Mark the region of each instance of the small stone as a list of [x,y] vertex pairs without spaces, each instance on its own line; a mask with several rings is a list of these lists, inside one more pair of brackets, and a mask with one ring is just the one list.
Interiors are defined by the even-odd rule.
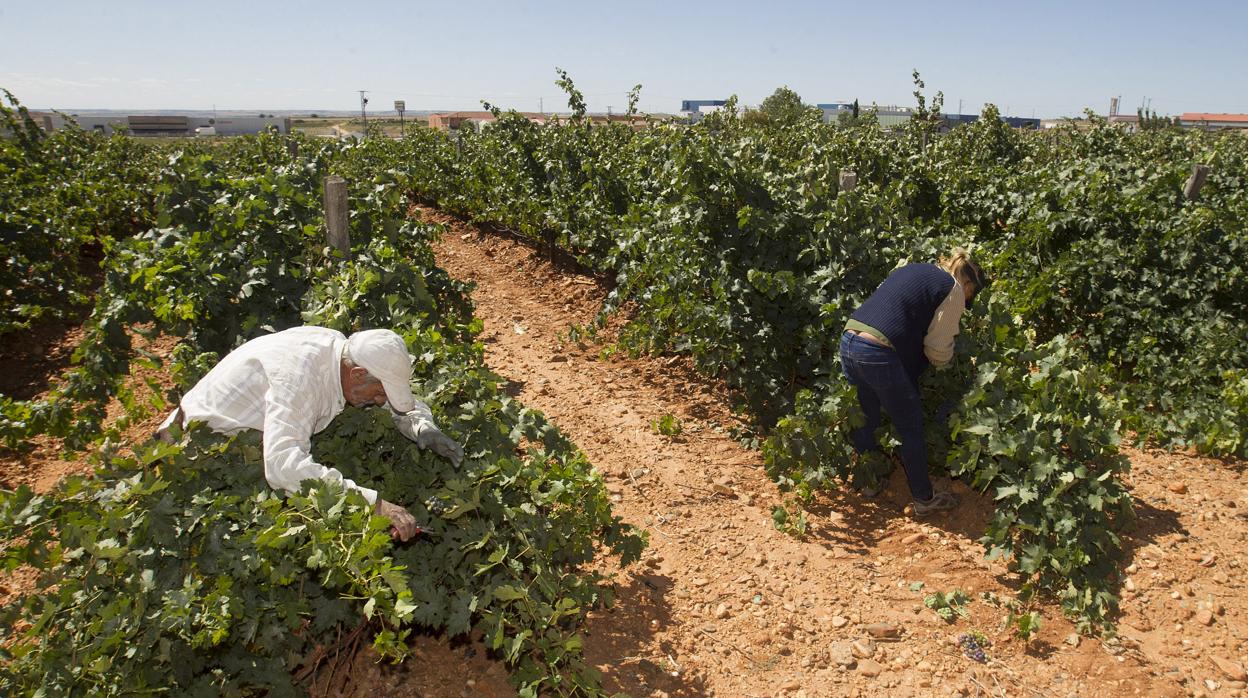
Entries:
[[905,536],[901,541],[903,545],[911,545],[919,542],[925,539],[926,535],[921,532]]
[[834,628],[842,628],[848,623],[848,619],[842,616],[837,615],[832,617],[831,623]]
[[1210,658],[1214,664],[1228,680],[1240,682],[1248,681],[1248,674],[1242,664],[1215,656]]
[[830,662],[836,665],[847,668],[852,668],[856,663],[852,645],[847,641],[833,641],[829,646],[829,658]]
[[799,681],[794,679],[788,681],[781,685],[781,690],[788,691],[794,691],[800,688],[801,685]]
[[1081,639],[1080,635],[1077,633],[1070,633],[1065,639],[1065,643],[1073,647],[1078,647],[1080,643]]
[[1133,580],[1129,576],[1124,583],[1124,590],[1131,592],[1136,592],[1136,586]]
[[889,640],[899,638],[901,634],[901,628],[895,625],[888,623],[882,622],[868,625],[865,630],[872,638]]
[[550,357],[549,362],[553,363],[568,362],[568,357],[564,355],[560,354],[555,354]]
[[720,603],[716,608],[714,614],[716,619],[725,619],[729,617],[729,613],[728,609],[725,603]]
[[1196,620],[1201,624],[1207,626],[1211,625],[1214,621],[1214,613],[1209,609],[1202,609],[1196,613]]
[[699,577],[691,580],[691,584],[696,587],[703,587],[709,584],[709,580],[705,578]]
[[717,494],[729,497],[735,497],[735,492],[732,487],[722,483],[714,483],[712,486],[712,490]]
[[864,676],[871,677],[876,677],[885,671],[885,667],[872,659],[864,659],[858,662],[858,672]]
[[1168,485],[1168,489],[1172,492],[1178,494],[1186,494],[1188,490],[1186,484],[1179,482],[1173,482]]
[[1212,691],[1216,691],[1221,688],[1221,684],[1213,679],[1205,679],[1204,684],[1208,690]]
[[853,656],[863,659],[869,658],[874,656],[877,649],[877,645],[875,641],[869,638],[864,638],[853,641],[852,646]]

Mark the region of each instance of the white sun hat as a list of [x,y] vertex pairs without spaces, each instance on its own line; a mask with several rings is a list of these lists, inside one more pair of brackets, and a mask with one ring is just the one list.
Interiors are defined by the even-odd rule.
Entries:
[[415,399],[410,388],[412,372],[412,360],[403,339],[392,330],[376,329],[353,333],[348,339],[347,350],[352,361],[382,382],[388,402],[396,412],[407,413],[415,408]]

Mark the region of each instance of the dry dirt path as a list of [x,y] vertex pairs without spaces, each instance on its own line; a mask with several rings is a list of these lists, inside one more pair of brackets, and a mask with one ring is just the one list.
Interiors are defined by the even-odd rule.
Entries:
[[[758,453],[740,447],[726,432],[734,423],[722,385],[695,377],[681,358],[601,358],[602,343],[584,348],[561,341],[569,325],[590,323],[605,293],[591,278],[550,266],[525,246],[429,211],[426,216],[451,228],[436,248],[440,264],[457,277],[478,283],[474,296],[490,363],[526,404],[543,410],[586,451],[605,478],[619,514],[650,533],[650,547],[642,564],[617,576],[617,605],[591,616],[586,635],[588,659],[604,672],[606,687],[636,696],[1069,695],[1243,696],[1248,649],[1248,484],[1243,463],[1126,449],[1140,526],[1128,536],[1119,648],[1085,637],[1074,647],[1066,641],[1073,630],[1052,603],[1041,607],[1045,626],[1028,649],[1001,629],[1002,611],[977,599],[981,591],[1010,596],[1013,582],[1000,566],[986,564],[977,540],[992,505],[960,488],[966,503],[956,515],[919,524],[906,516],[901,474],[878,502],[844,494],[822,499],[810,509],[811,531],[802,542],[776,531],[770,521],[771,506],[784,500],[764,474]],[[449,645],[436,637],[417,636],[412,659],[399,666],[362,665],[352,695],[431,696],[510,695],[502,665],[488,659],[478,643]],[[0,452],[0,487],[28,484],[44,492],[66,474],[87,471],[85,458],[62,459],[59,442],[43,436],[25,453]],[[42,393],[78,338],[75,327],[4,352],[20,369],[7,377],[4,390],[23,395]],[[921,606],[924,592],[956,588],[972,593],[971,618],[947,625]],[[948,640],[974,627],[994,640],[988,667],[961,658]],[[901,628],[900,641],[876,643],[870,660],[851,656],[854,641],[866,655],[865,626],[882,621]],[[30,575],[19,572],[0,578],[0,603],[30,588]],[[677,439],[657,435],[650,422],[672,414],[684,428]],[[147,376],[169,385],[165,372],[139,368],[128,384],[138,390]],[[156,415],[126,429],[125,439],[142,438],[160,418]],[[165,357],[173,341],[163,337],[147,349]],[[122,411],[116,402],[109,407],[110,421]]]
[[[1028,647],[1001,628],[1005,611],[979,599],[983,591],[1009,598],[1017,586],[1001,565],[985,563],[978,539],[992,505],[954,482],[966,504],[954,515],[919,523],[905,513],[904,479],[896,472],[887,494],[872,502],[851,494],[824,497],[810,511],[810,533],[801,541],[774,529],[770,511],[784,499],[764,473],[759,453],[740,446],[727,432],[734,420],[721,385],[697,378],[679,358],[603,356],[610,331],[593,347],[568,343],[567,327],[591,323],[606,292],[592,278],[547,263],[528,246],[427,209],[424,218],[449,227],[435,249],[439,264],[454,277],[477,284],[472,296],[484,328],[487,361],[526,405],[542,410],[584,450],[604,477],[620,516],[649,532],[650,545],[642,564],[619,574],[617,605],[591,616],[586,635],[586,655],[605,675],[605,687],[638,696],[1041,695],[1242,695],[1236,664],[1245,660],[1243,573],[1238,561],[1248,529],[1241,514],[1248,506],[1242,470],[1212,461],[1130,453],[1136,468],[1133,483],[1141,500],[1141,527],[1131,540],[1133,591],[1128,591],[1119,646],[1076,636],[1054,603],[1041,606],[1044,626]],[[924,593],[958,588],[974,596],[969,618],[948,625],[922,606]],[[951,638],[975,628],[993,640],[987,667],[961,657]],[[1166,488],[1179,475],[1197,477],[1204,495],[1181,495]],[[867,625],[886,622],[901,630],[897,641],[868,641]],[[684,427],[679,438],[658,435],[651,424],[670,414]]]

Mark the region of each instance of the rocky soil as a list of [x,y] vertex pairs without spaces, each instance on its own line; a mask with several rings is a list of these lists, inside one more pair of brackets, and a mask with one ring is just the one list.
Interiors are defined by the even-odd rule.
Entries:
[[[871,502],[849,492],[822,497],[807,512],[809,530],[800,539],[775,529],[772,508],[787,503],[764,473],[759,452],[742,447],[732,434],[745,425],[728,411],[728,391],[719,383],[699,377],[678,357],[628,358],[613,345],[610,327],[591,343],[569,341],[568,327],[591,325],[607,292],[600,283],[566,263],[553,264],[526,245],[430,210],[425,218],[450,226],[436,249],[439,264],[457,278],[472,282],[490,367],[506,378],[521,401],[542,410],[584,450],[605,478],[620,515],[649,532],[650,546],[641,565],[618,574],[619,601],[612,610],[595,613],[588,626],[587,654],[605,676],[607,688],[638,696],[1041,695],[1244,695],[1248,621],[1243,545],[1248,539],[1248,487],[1243,463],[1126,449],[1140,525],[1129,535],[1123,610],[1116,641],[1079,636],[1054,602],[1039,604],[1043,628],[1026,644],[1002,627],[1006,611],[992,602],[1016,596],[1018,583],[1000,563],[987,563],[977,539],[991,513],[991,501],[952,482],[964,505],[954,514],[920,522],[909,516],[904,478],[898,471],[884,495]],[[969,593],[968,616],[948,623],[923,606],[927,593],[957,589]],[[990,639],[987,664],[972,662],[957,646],[958,635],[975,630]],[[670,415],[682,431],[666,437],[657,423]]]
[[[552,264],[524,244],[429,210],[422,216],[449,227],[436,249],[439,264],[457,278],[472,282],[489,364],[523,403],[542,410],[584,450],[605,478],[619,515],[649,533],[650,545],[641,564],[614,573],[617,601],[611,609],[593,612],[586,631],[586,653],[609,689],[637,696],[979,696],[1244,696],[1248,655],[1248,555],[1248,480],[1243,463],[1127,448],[1139,526],[1127,535],[1123,611],[1115,640],[1080,637],[1053,602],[1040,603],[1042,629],[1026,644],[1005,629],[1002,602],[1017,595],[1018,583],[1001,564],[985,562],[978,539],[991,512],[992,502],[952,482],[964,505],[952,514],[920,522],[909,516],[904,478],[899,471],[883,495],[871,501],[849,492],[823,496],[806,509],[807,531],[799,537],[775,529],[772,507],[789,503],[764,474],[760,455],[737,442],[747,425],[729,410],[729,393],[722,384],[696,375],[682,357],[628,357],[613,344],[615,318],[595,340],[570,341],[569,327],[591,325],[607,292],[599,282],[565,263]],[[350,666],[353,696],[507,696],[506,672],[478,643],[419,636],[414,657],[396,668],[359,660]],[[89,469],[83,458],[62,456],[59,442],[43,438],[27,453],[0,452],[0,487],[27,483],[44,492],[64,475]],[[6,377],[6,394],[36,395],[44,390],[76,341],[75,328],[65,328],[12,356],[20,370]],[[967,616],[947,623],[923,605],[926,594],[957,589],[968,593]],[[960,634],[978,631],[990,641],[985,665],[968,659],[956,643]],[[21,570],[0,581],[0,601],[30,586]],[[161,416],[125,427],[126,438],[144,438]],[[169,386],[160,370],[137,369],[131,386],[150,376]],[[158,356],[167,354],[173,341],[165,337],[147,347]]]

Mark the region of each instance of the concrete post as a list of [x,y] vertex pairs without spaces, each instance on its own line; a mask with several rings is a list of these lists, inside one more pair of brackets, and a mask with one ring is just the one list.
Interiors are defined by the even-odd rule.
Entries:
[[340,251],[345,256],[349,255],[350,247],[348,224],[348,203],[346,181],[342,176],[333,175],[327,178],[325,183],[324,202],[325,218],[327,230],[327,240],[329,245]]
[[1192,173],[1187,181],[1184,188],[1184,195],[1187,200],[1191,201],[1195,201],[1211,169],[1209,166],[1201,164],[1195,164]]
[[839,174],[839,189],[843,192],[851,192],[856,188],[857,180],[857,175],[855,171],[847,170],[841,170]]

